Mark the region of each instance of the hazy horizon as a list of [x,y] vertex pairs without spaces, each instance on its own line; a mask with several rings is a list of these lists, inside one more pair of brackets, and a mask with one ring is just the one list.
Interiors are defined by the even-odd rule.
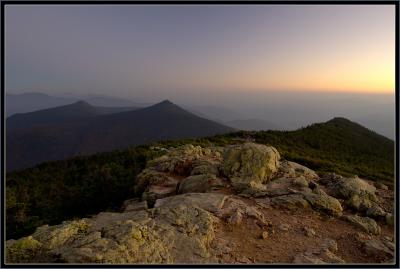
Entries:
[[[139,105],[144,106],[151,105],[167,99],[184,108],[203,117],[223,123],[235,120],[258,119],[277,125],[285,130],[293,130],[314,123],[327,121],[335,117],[346,117],[394,140],[395,120],[395,99],[393,94],[329,93],[304,93],[297,95],[290,92],[270,93],[263,92],[250,96],[244,94],[214,95],[212,100],[205,100],[199,97],[193,99],[185,95],[180,98],[172,98],[166,95],[151,99],[144,99],[126,98],[114,95],[92,95],[82,92],[78,94],[66,93],[58,94],[44,93],[57,97],[72,98],[76,100],[91,100],[95,97],[105,97],[100,105],[115,106]],[[110,98],[116,98],[121,100],[107,100]],[[52,107],[47,104],[41,104],[45,107]]]
[[394,5],[145,5],[18,5],[6,6],[5,33],[6,93],[37,92],[58,96],[106,95],[139,103],[156,103],[166,99],[213,119],[224,121],[255,118],[280,124],[283,128],[294,129],[311,123],[325,121],[338,116],[358,120],[372,128],[387,129],[385,133],[390,134],[394,125],[395,101],[395,10]]

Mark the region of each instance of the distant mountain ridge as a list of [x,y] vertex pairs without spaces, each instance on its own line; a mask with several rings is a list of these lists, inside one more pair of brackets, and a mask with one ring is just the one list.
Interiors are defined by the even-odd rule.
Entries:
[[6,93],[5,104],[6,117],[8,117],[18,113],[26,113],[73,104],[80,101],[84,101],[94,106],[107,108],[112,107],[144,107],[143,104],[136,103],[129,100],[107,96],[99,95],[86,95],[82,96],[70,95],[51,95],[38,92],[27,92],[29,93],[13,94]]
[[36,111],[28,113],[18,113],[11,116],[7,119],[7,128],[12,130],[14,129],[21,128],[25,129],[37,126],[52,124],[60,124],[71,123],[87,119],[95,116],[109,114],[139,109],[135,107],[96,107],[91,105],[85,101],[78,101],[72,104]]
[[112,108],[97,108],[81,101],[70,105],[59,107],[23,114],[18,114],[8,118],[6,123],[7,129],[7,171],[29,167],[44,161],[65,159],[78,155],[121,149],[132,146],[164,140],[201,137],[230,132],[234,129],[212,121],[194,115],[167,100],[152,106],[140,109],[125,111],[104,111]]

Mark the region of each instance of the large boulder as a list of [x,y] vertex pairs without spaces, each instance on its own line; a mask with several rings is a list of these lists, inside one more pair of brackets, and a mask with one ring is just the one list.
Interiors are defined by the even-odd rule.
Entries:
[[223,157],[223,164],[222,169],[224,174],[231,179],[233,187],[238,191],[241,191],[249,187],[251,181],[262,184],[267,182],[275,175],[278,170],[280,157],[279,152],[273,147],[252,143],[245,143],[245,144],[229,146],[225,149]]
[[332,194],[336,197],[342,198],[346,200],[346,205],[356,210],[364,212],[375,205],[379,201],[375,194],[376,188],[372,185],[363,180],[356,176],[350,178],[337,178],[333,186],[334,194]]

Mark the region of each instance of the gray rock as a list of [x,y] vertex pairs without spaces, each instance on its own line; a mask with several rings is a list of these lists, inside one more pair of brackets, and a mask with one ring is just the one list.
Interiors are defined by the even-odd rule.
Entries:
[[369,217],[378,219],[381,218],[385,218],[385,217],[387,214],[382,208],[377,205],[374,205],[366,211],[366,215]]
[[189,193],[173,196],[172,196],[157,200],[154,206],[155,208],[162,207],[166,207],[170,208],[177,207],[180,205],[186,205],[195,206],[203,209],[210,212],[217,212],[223,207],[225,200],[227,196],[222,194],[216,193]]
[[328,238],[324,240],[321,246],[322,249],[326,249],[334,253],[336,253],[338,251],[338,247],[336,241],[332,239]]
[[224,185],[221,179],[216,177],[215,175],[208,174],[205,174],[201,175],[194,175],[187,177],[180,182],[179,186],[178,193],[182,194],[183,193],[205,192],[209,192],[215,188],[221,187],[225,186]]
[[319,193],[307,193],[303,192],[302,194],[305,200],[309,202],[314,210],[318,210],[334,216],[341,216],[343,210],[341,205],[339,201],[323,192],[319,191]]
[[290,177],[295,178],[302,177],[308,181],[308,182],[312,180],[317,180],[320,178],[319,177],[316,173],[316,172],[306,167],[294,162],[283,160],[280,164],[278,174],[279,172],[279,176],[284,177]]
[[197,160],[193,162],[193,168],[191,172],[191,175],[199,175],[203,174],[218,175],[218,170],[219,162],[212,161],[208,160]]
[[141,201],[137,198],[133,199],[126,200],[124,201],[122,207],[122,211],[128,212],[131,211],[137,211],[144,210],[148,209],[147,201]]
[[60,225],[39,227],[32,236],[15,240],[6,241],[6,256],[7,262],[26,262],[30,263],[37,261],[48,263],[62,262],[71,263],[120,263],[124,264],[143,263],[210,263],[217,262],[210,252],[210,245],[215,236],[213,228],[215,224],[216,218],[203,209],[191,205],[181,204],[176,207],[162,207],[144,211],[117,213],[102,213],[92,218],[66,222]]
[[367,217],[362,217],[355,215],[344,215],[342,218],[347,221],[358,227],[362,229],[366,232],[373,234],[378,235],[381,233],[381,229],[377,223],[372,219]]
[[303,197],[303,195],[299,194],[289,194],[291,195],[287,195],[279,196],[271,198],[271,204],[275,207],[288,209],[293,210],[295,210],[299,208],[309,208],[310,204]]
[[334,253],[338,252],[337,251],[337,245],[335,241],[331,239],[328,239],[323,241],[322,245],[318,248],[311,248],[305,252],[295,256],[292,263],[297,264],[324,264],[331,263],[338,264],[345,263],[345,261]]
[[176,194],[176,191],[179,180],[173,177],[168,176],[164,173],[163,173],[147,168],[142,171],[137,177],[136,180],[135,191],[138,195],[142,194],[142,200],[147,201],[150,206],[154,204],[155,200]]
[[293,185],[300,187],[304,187],[307,188],[309,187],[309,183],[308,182],[304,177],[305,176],[300,176],[296,178],[293,181]]
[[375,238],[365,242],[363,246],[366,254],[375,256],[382,257],[382,260],[386,260],[394,257],[395,244],[384,238]]
[[266,196],[273,197],[291,194],[298,192],[311,192],[311,189],[307,188],[308,184],[304,179],[305,178],[278,178],[269,182],[265,185],[265,189],[264,193]]

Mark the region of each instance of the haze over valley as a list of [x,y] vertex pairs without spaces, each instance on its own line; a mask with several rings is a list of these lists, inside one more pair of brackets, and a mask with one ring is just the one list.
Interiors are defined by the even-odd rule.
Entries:
[[[369,94],[298,92],[292,92],[277,93],[271,92],[263,93],[257,92],[249,94],[243,93],[237,93],[215,96],[208,98],[201,96],[194,98],[172,95],[166,99],[170,100],[187,110],[201,117],[206,118],[237,129],[250,130],[294,130],[318,122],[323,122],[335,117],[344,117],[359,123],[372,130],[394,140],[395,122],[395,112],[394,95],[388,94]],[[125,110],[145,107],[163,100],[159,98],[129,97],[131,98],[103,95],[86,95],[39,93],[6,94],[6,117],[16,113],[23,113],[70,104],[83,100],[94,106],[113,107]]]

